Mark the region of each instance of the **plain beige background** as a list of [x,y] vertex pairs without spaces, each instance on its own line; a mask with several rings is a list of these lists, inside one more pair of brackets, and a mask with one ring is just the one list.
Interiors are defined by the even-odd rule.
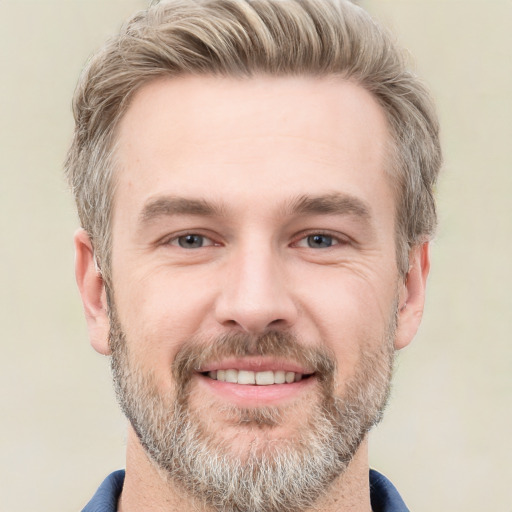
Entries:
[[[512,2],[508,0],[368,0],[361,3],[391,26],[414,57],[417,69],[431,87],[438,102],[442,124],[446,165],[439,187],[440,230],[432,251],[433,265],[423,326],[413,345],[400,355],[392,401],[383,424],[371,436],[371,464],[393,479],[413,512],[454,512],[511,511],[510,497],[512,442],[512,357],[511,324],[512,302],[512,165]],[[0,321],[1,343],[0,370],[0,510],[8,512],[80,510],[108,472],[123,466],[125,427],[111,392],[108,362],[90,348],[73,275],[72,235],[78,224],[72,201],[62,177],[62,164],[72,131],[71,96],[78,74],[87,57],[131,12],[146,5],[144,0],[0,0]]]

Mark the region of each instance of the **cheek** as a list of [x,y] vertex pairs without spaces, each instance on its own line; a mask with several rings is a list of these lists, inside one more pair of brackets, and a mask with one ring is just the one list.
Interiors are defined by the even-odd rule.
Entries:
[[341,382],[352,376],[363,352],[376,352],[387,340],[388,330],[393,317],[394,295],[389,290],[394,288],[388,283],[352,275],[344,275],[340,272],[335,279],[323,280],[323,286],[310,289],[308,299],[303,302],[304,312],[304,322],[310,322],[309,328],[316,331],[319,342],[323,343],[331,349],[335,355]]
[[209,299],[192,287],[181,286],[179,280],[168,280],[155,274],[154,279],[133,280],[129,283],[116,287],[115,301],[119,320],[125,333],[130,355],[142,368],[151,368],[158,380],[165,379],[165,384],[159,381],[159,385],[169,385],[170,369],[177,352],[185,341],[201,332],[201,323],[204,318],[204,304]]

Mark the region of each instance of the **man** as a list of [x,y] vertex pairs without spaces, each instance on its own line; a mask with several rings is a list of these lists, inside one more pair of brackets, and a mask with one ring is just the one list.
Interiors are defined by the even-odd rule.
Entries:
[[391,483],[368,467],[367,435],[380,419],[388,396],[394,353],[411,342],[421,319],[429,263],[428,244],[437,222],[432,192],[441,162],[437,121],[429,95],[407,68],[389,36],[359,8],[344,0],[178,0],[155,5],[134,17],[87,65],[74,96],[76,131],[66,164],[83,228],[75,236],[77,278],[93,347],[102,354],[110,354],[117,397],[129,423],[126,469],[108,477],[84,511],[162,511],[403,511],[407,508]]

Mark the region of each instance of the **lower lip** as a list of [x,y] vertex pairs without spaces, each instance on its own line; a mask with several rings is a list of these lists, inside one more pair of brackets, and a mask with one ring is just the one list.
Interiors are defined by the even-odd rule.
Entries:
[[314,385],[316,379],[312,376],[297,382],[287,384],[261,385],[243,385],[215,380],[203,375],[198,375],[200,385],[224,400],[228,400],[236,405],[244,407],[254,407],[266,405],[276,405],[289,400],[296,398],[302,393]]

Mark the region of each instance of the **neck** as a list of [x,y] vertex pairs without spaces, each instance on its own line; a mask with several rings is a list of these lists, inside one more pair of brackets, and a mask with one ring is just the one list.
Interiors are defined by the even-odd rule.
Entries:
[[[165,474],[149,460],[136,435],[129,426],[127,445],[126,475],[122,493],[118,506],[118,512],[135,512],[141,510],[149,512],[190,512],[200,510],[206,510],[203,505],[198,503],[183,493]],[[368,463],[367,438],[359,448],[344,474],[337,478],[330,487],[327,493],[315,506],[315,512],[371,512],[368,475],[369,470]]]

